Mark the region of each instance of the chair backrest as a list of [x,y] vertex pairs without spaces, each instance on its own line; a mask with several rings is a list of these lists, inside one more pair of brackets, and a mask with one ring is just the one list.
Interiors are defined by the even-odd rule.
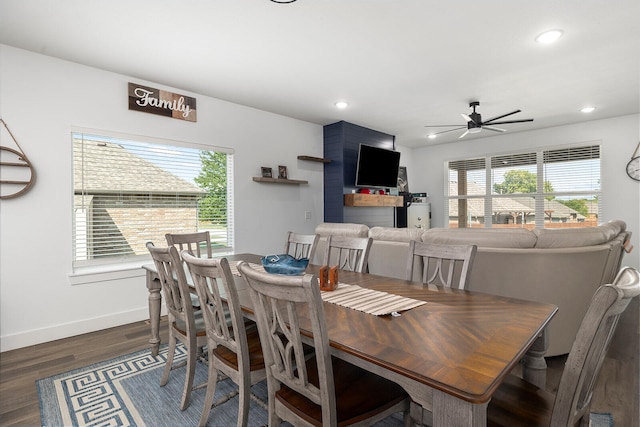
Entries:
[[155,247],[152,242],[148,242],[146,246],[150,253],[156,267],[161,284],[168,313],[170,324],[178,320],[184,322],[188,333],[195,330],[195,323],[192,303],[183,264],[176,248],[171,246],[165,248],[161,247]]
[[212,342],[214,346],[221,345],[236,353],[238,360],[238,367],[245,372],[249,372],[249,351],[246,332],[237,291],[227,258],[212,259],[199,258],[183,251],[181,255],[183,260],[187,265],[194,283],[201,305],[208,340]]
[[209,231],[202,231],[204,232],[184,233],[169,233],[165,234],[165,237],[169,246],[175,246],[179,254],[185,251],[194,256],[203,257],[203,250],[206,249],[207,258],[212,258],[212,249],[210,235]]
[[303,258],[307,258],[312,262],[315,252],[320,236],[317,234],[306,235],[308,234],[301,234],[289,231],[285,245],[284,253],[289,254],[298,259]]
[[323,265],[333,266],[337,265],[339,269],[348,270],[358,272],[366,272],[369,254],[372,243],[371,237],[349,237],[333,235],[328,235],[323,261]]
[[623,267],[617,275],[612,284],[602,285],[595,293],[579,329],[564,368],[556,396],[551,421],[551,426],[574,426],[577,421],[589,416],[593,388],[615,331],[620,316],[628,306],[630,299],[640,295],[640,275],[637,270],[630,267]]
[[[248,284],[255,311],[265,362],[270,393],[279,390],[281,383],[302,394],[316,404],[321,405],[323,425],[337,425],[334,380],[328,338],[318,280],[315,275],[294,276],[276,275],[254,270],[245,262],[239,262],[238,269]],[[309,318],[311,323],[319,379],[318,386],[313,385],[309,379],[298,317]]]
[[[414,273],[414,267],[416,259],[420,261],[422,270],[421,279],[423,283],[439,285],[447,287],[454,287],[460,289],[465,289],[468,284],[471,270],[477,249],[477,245],[450,245],[436,244],[414,241],[410,241],[407,261],[406,276],[406,280],[412,280]],[[456,280],[457,284],[453,285]]]

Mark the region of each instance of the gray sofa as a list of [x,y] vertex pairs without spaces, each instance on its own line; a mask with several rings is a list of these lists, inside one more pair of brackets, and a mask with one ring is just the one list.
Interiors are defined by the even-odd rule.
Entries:
[[363,224],[331,223],[318,224],[315,231],[321,236],[313,263],[320,264],[327,235],[368,236],[373,239],[367,270],[372,274],[404,279],[409,240],[446,244],[476,244],[478,248],[467,289],[475,291],[522,299],[555,304],[560,309],[549,325],[549,346],[546,356],[562,355],[569,352],[579,325],[589,304],[592,295],[599,285],[611,282],[620,268],[625,247],[631,235],[623,221],[611,221],[596,227],[556,229],[452,229],[436,228],[427,230],[378,227],[370,228]]

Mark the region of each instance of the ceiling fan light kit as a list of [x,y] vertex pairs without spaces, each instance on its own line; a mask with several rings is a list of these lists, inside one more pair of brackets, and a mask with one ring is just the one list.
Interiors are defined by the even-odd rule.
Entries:
[[[461,114],[462,118],[467,121],[467,125],[435,133],[429,135],[429,138],[433,138],[440,134],[467,128],[466,129],[459,139],[464,137],[468,134],[472,134],[479,133],[483,129],[501,133],[507,130],[493,126],[500,124],[509,124],[527,122],[532,122],[534,119],[507,120],[499,121],[498,120],[517,113],[521,112],[521,110],[517,110],[497,116],[485,121],[482,120],[481,114],[476,112],[476,108],[480,105],[480,101],[472,101],[468,106],[474,110],[469,115],[465,114]],[[458,125],[428,125],[427,127],[452,127]]]

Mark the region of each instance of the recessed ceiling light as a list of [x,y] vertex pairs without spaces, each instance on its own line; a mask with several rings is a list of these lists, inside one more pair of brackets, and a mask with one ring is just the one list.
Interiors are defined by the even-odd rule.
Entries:
[[592,106],[587,106],[583,108],[580,111],[584,113],[589,113],[593,112],[596,108]]
[[345,101],[339,101],[335,103],[335,106],[340,109],[342,109],[346,108],[349,104]]
[[538,35],[535,39],[536,42],[543,44],[550,44],[555,42],[563,35],[563,31],[558,29],[556,29],[552,30],[546,31]]
[[435,134],[429,134],[428,137],[430,139],[434,139],[438,136]]

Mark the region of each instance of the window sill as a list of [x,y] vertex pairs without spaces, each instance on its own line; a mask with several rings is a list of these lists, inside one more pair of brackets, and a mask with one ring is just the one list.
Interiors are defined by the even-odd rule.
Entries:
[[69,274],[69,281],[72,286],[100,282],[125,279],[136,277],[141,277],[145,275],[145,271],[140,267],[151,262],[148,259],[146,262],[140,262],[121,264],[114,264],[99,266],[76,268],[74,272]]

